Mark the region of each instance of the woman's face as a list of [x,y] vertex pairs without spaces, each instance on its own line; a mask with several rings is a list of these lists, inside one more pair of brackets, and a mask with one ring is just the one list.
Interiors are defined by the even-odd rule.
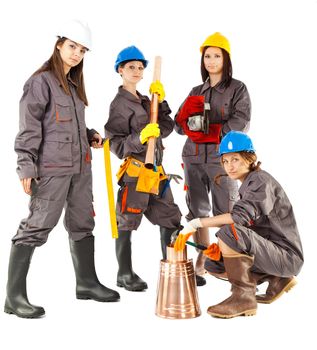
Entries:
[[126,83],[133,84],[137,84],[143,77],[144,66],[142,62],[140,61],[131,61],[126,63],[123,67],[119,67],[119,73],[122,77],[123,81]]
[[63,62],[65,74],[67,74],[71,68],[76,66],[81,62],[84,57],[84,56],[87,51],[87,49],[83,46],[68,39],[66,39],[63,43],[63,44],[57,46],[58,51],[59,50],[61,58]]
[[221,74],[223,69],[223,54],[221,49],[217,47],[208,47],[205,52],[204,55],[204,64],[206,69],[209,74]]
[[222,156],[222,163],[225,170],[227,174],[231,179],[243,181],[250,171],[250,163],[247,162],[240,154],[241,153],[227,153]]

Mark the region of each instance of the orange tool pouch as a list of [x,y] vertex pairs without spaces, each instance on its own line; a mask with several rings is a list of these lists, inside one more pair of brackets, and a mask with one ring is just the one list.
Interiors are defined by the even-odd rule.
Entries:
[[118,182],[124,174],[126,172],[128,176],[133,177],[138,177],[136,188],[136,191],[141,192],[149,193],[159,195],[159,185],[161,181],[167,178],[165,174],[162,166],[157,166],[155,171],[152,169],[147,169],[144,164],[144,163],[138,160],[131,157],[127,157],[121,166],[117,174]]

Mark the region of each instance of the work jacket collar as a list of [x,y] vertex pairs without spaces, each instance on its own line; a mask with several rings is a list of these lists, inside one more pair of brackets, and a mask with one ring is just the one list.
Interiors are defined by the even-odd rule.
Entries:
[[245,191],[248,186],[249,186],[250,182],[254,181],[254,177],[255,173],[261,172],[262,170],[261,169],[254,171],[250,171],[247,175],[243,182],[242,183],[239,189],[240,196],[241,195],[242,195]]
[[71,77],[69,73],[68,73],[66,77],[67,77],[68,82],[70,82],[73,86],[77,88],[78,87],[77,83],[75,83],[73,79]]
[[142,103],[142,101],[146,99],[146,96],[141,95],[138,91],[136,91],[139,98],[138,98],[128,91],[123,88],[123,86],[119,86],[118,90],[118,94],[123,97],[129,100],[130,101],[137,103]]
[[[223,82],[221,81],[213,87],[217,92],[222,93],[225,91],[225,87]],[[211,87],[210,82],[210,78],[208,77],[204,83],[202,89],[202,94]]]
[[[67,73],[66,78],[68,82],[69,83],[76,88],[78,87],[78,84],[74,82],[74,81],[70,76],[70,74],[68,74]],[[52,74],[52,75],[54,78],[56,82],[56,84],[62,88],[62,85],[58,79],[55,75],[56,74]]]

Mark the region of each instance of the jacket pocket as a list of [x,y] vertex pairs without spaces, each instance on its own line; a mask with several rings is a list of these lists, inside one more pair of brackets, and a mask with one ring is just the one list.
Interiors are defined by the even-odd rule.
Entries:
[[46,138],[43,144],[43,163],[44,167],[70,167],[73,165],[72,156],[72,135],[65,133],[57,134],[56,139]]
[[64,123],[71,122],[73,118],[74,112],[74,107],[73,107],[68,99],[64,97],[58,96],[60,97],[55,97],[55,110],[56,122],[59,123]]
[[222,122],[223,121],[227,121],[230,117],[231,113],[231,109],[229,104],[227,103],[226,103],[220,107],[220,109],[219,113],[221,117]]

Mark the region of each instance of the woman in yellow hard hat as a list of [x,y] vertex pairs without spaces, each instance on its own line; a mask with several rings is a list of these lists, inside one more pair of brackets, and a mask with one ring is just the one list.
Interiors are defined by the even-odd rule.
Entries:
[[[222,177],[220,184],[216,184],[214,180],[216,175],[223,173],[217,151],[222,137],[232,130],[242,131],[246,132],[249,128],[251,109],[250,97],[244,83],[232,78],[231,51],[229,41],[221,34],[217,32],[208,37],[200,47],[201,55],[201,74],[203,83],[193,88],[176,115],[176,131],[180,134],[188,136],[182,154],[184,164],[186,199],[189,212],[185,218],[188,219],[209,217],[211,209],[214,216],[230,211],[239,194],[236,182],[226,177]],[[207,281],[201,276],[205,273],[203,256],[200,252],[196,262],[196,277],[197,285],[204,285]],[[200,228],[194,236],[196,243],[208,246],[209,242],[208,228]]]

